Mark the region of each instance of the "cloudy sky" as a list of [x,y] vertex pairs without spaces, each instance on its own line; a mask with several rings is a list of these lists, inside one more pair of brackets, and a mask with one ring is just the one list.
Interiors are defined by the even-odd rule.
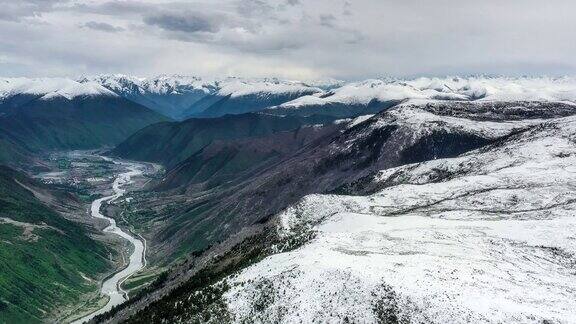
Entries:
[[356,79],[385,76],[496,74],[513,75],[576,75],[576,0],[490,0],[474,1],[450,0],[129,0],[0,0],[0,76],[74,76],[105,73],[120,73],[144,76],[163,74],[186,74],[204,76],[272,76],[303,79],[323,78]]

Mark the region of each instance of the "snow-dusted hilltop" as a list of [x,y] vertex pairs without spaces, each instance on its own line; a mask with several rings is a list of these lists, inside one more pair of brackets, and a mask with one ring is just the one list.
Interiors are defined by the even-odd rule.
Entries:
[[98,83],[94,82],[78,82],[71,79],[63,78],[0,78],[0,101],[4,100],[11,97],[19,95],[25,95],[34,96],[43,99],[62,98],[71,99],[82,96],[116,96],[116,94]]

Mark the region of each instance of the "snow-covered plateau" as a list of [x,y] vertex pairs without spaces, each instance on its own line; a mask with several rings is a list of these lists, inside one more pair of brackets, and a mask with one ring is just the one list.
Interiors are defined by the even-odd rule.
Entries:
[[224,295],[225,304],[235,322],[332,323],[576,323],[576,116],[509,122],[483,121],[476,118],[440,118],[429,112],[418,114],[413,107],[399,108],[396,114],[408,122],[439,119],[452,127],[496,136],[500,139],[481,148],[453,158],[439,159],[383,170],[373,175],[371,182],[379,184],[381,189],[369,196],[309,195],[279,215],[277,229],[281,237],[291,237],[304,229],[314,233],[311,239],[295,250],[274,254],[226,279],[231,288]]

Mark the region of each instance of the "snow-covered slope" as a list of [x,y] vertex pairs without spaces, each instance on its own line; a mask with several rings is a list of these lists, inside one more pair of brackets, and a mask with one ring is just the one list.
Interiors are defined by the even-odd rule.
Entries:
[[312,195],[280,215],[279,233],[286,237],[293,235],[295,228],[307,228],[316,233],[314,238],[299,249],[271,256],[230,278],[228,282],[232,288],[225,294],[225,302],[235,321],[299,323],[304,322],[342,322],[347,318],[353,322],[369,323],[383,321],[414,323],[556,323],[572,323],[576,315],[574,268],[576,261],[576,195],[573,187],[576,182],[576,117],[564,117],[544,122],[499,142],[456,158],[435,160],[381,171],[371,181],[385,185],[385,189],[368,196]]
[[356,106],[358,110],[363,109],[370,104],[395,102],[396,103],[409,101],[420,104],[437,101],[474,101],[497,102],[532,101],[563,102],[576,102],[576,79],[567,77],[563,78],[501,78],[471,77],[469,78],[421,78],[410,80],[370,80],[346,84],[342,87],[325,92],[308,96],[304,96],[271,109],[283,113],[297,113],[304,110],[308,114],[315,112],[327,112],[331,109],[336,109],[340,106]]

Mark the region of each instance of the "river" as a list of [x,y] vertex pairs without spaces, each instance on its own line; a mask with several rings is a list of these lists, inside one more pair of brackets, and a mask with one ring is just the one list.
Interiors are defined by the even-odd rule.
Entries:
[[104,229],[104,232],[115,234],[127,240],[133,245],[134,249],[130,256],[128,266],[102,282],[101,293],[110,297],[106,305],[94,312],[72,323],[75,324],[85,323],[96,316],[104,313],[112,309],[113,307],[121,304],[127,300],[127,294],[120,288],[120,284],[129,277],[143,268],[146,265],[145,254],[146,245],[144,241],[127,233],[117,226],[114,219],[104,216],[101,211],[101,207],[103,203],[113,201],[123,196],[126,191],[125,187],[133,183],[132,177],[142,175],[143,171],[141,166],[135,163],[119,162],[113,162],[127,167],[128,171],[118,175],[113,184],[113,195],[98,199],[92,202],[91,209],[91,216],[97,218],[105,219],[109,222],[109,226]]

